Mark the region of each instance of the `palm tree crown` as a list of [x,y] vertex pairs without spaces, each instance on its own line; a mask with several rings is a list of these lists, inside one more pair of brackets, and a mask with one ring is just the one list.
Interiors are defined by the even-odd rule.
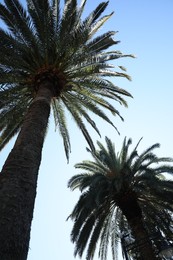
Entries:
[[27,10],[22,6],[18,0],[4,0],[4,4],[0,4],[0,17],[7,27],[0,29],[0,115],[1,119],[0,126],[0,149],[18,132],[24,119],[25,114],[35,97],[42,83],[47,82],[51,83],[51,87],[52,95],[51,104],[56,124],[62,136],[67,157],[69,156],[70,146],[69,134],[66,123],[65,110],[69,111],[91,147],[94,147],[91,138],[85,126],[84,119],[99,133],[97,126],[87,112],[90,111],[102,118],[112,125],[112,123],[100,107],[108,109],[115,115],[120,115],[116,108],[109,103],[107,99],[112,99],[126,106],[128,105],[121,95],[130,96],[128,92],[115,86],[108,78],[110,76],[130,78],[127,74],[123,72],[124,68],[120,66],[120,71],[113,71],[114,66],[107,62],[123,57],[133,55],[124,55],[118,51],[107,51],[108,48],[119,43],[113,39],[114,31],[109,31],[99,36],[94,36],[98,30],[112,15],[112,13],[101,17],[109,2],[103,2],[98,5],[92,13],[82,21],[83,11],[87,0],[82,1],[79,7],[76,0],[71,0],[65,1],[64,7],[61,13],[59,0],[26,0],[27,6]]
[[[113,259],[117,259],[117,244],[122,232],[131,230],[132,234],[137,241],[145,237],[138,228],[142,226],[148,235],[156,230],[165,237],[172,237],[172,231],[171,226],[173,223],[171,213],[173,210],[172,202],[173,188],[173,181],[169,180],[164,177],[164,173],[173,174],[173,166],[164,163],[167,162],[172,162],[172,159],[163,157],[159,158],[153,152],[154,149],[159,147],[159,144],[154,144],[139,155],[137,151],[139,143],[136,146],[133,151],[129,154],[129,147],[133,140],[125,138],[120,153],[116,153],[114,145],[109,138],[106,137],[106,142],[107,148],[98,141],[99,150],[94,152],[89,150],[94,160],[92,161],[87,160],[74,166],[86,172],[73,176],[69,181],[68,186],[73,190],[78,188],[82,193],[70,216],[74,223],[71,235],[72,240],[75,244],[75,255],[82,256],[88,240],[87,260],[93,259],[97,241],[100,239],[99,256],[102,260],[106,260],[109,239],[111,241],[112,253]],[[153,247],[157,247],[156,246],[153,240]]]

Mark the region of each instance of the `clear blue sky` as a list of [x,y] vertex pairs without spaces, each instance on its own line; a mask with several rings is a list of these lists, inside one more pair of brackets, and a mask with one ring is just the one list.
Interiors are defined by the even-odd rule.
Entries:
[[[118,128],[121,134],[120,136],[109,126],[97,118],[95,120],[101,130],[103,143],[105,135],[109,136],[115,143],[118,151],[124,137],[132,137],[134,146],[143,135],[143,139],[139,148],[141,151],[154,143],[158,142],[162,145],[158,151],[158,155],[168,156],[173,157],[172,139],[173,127],[172,119],[173,103],[173,36],[173,0],[111,0],[105,14],[115,11],[115,13],[100,32],[101,33],[110,30],[120,31],[115,37],[122,42],[115,47],[124,53],[132,53],[136,55],[136,59],[125,58],[117,61],[117,65],[126,66],[128,74],[132,76],[132,82],[122,79],[115,79],[115,83],[120,87],[124,88],[133,94],[134,99],[129,100],[129,109],[123,108],[116,104],[126,122],[122,122],[117,118],[112,117],[113,122]],[[40,170],[34,216],[32,228],[30,248],[28,260],[55,260],[59,259],[66,260],[74,260],[73,251],[74,247],[70,240],[70,234],[72,223],[66,220],[78,198],[79,192],[72,192],[67,189],[67,181],[72,175],[80,173],[74,169],[74,164],[90,157],[86,150],[86,143],[84,139],[69,117],[69,126],[71,135],[72,147],[72,151],[69,164],[67,164],[61,140],[58,134],[54,129],[53,121],[50,119],[50,128],[45,142]],[[0,166],[2,166],[6,157],[13,145],[13,141],[1,152],[0,161]],[[92,10],[101,1],[97,0],[87,0],[86,13]],[[92,131],[94,141],[100,138]],[[95,260],[98,259],[96,255]]]

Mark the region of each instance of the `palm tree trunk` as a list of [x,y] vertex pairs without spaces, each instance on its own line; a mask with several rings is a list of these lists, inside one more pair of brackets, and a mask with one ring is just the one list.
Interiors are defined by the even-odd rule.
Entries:
[[147,232],[146,231],[142,221],[141,217],[138,217],[128,220],[128,222],[131,228],[133,234],[135,238],[135,243],[134,248],[136,245],[137,249],[133,251],[139,251],[140,256],[139,259],[142,260],[154,260],[159,259],[155,256],[154,252],[150,239]]
[[49,82],[45,82],[39,89],[36,97],[28,110],[20,132],[14,146],[9,155],[3,167],[0,177],[0,260],[26,260],[28,252],[29,246],[31,224],[33,216],[34,205],[36,194],[37,179],[41,158],[41,154],[50,111],[50,104],[52,96],[51,85]]
[[129,225],[132,231],[132,233],[135,239],[134,247],[134,251],[139,251],[140,257],[137,259],[142,260],[154,260],[158,259],[155,255],[151,242],[142,220],[142,212],[136,199],[136,197],[135,193],[131,192],[127,196],[120,198],[119,202],[118,202],[120,209],[121,207],[122,212],[126,217]]

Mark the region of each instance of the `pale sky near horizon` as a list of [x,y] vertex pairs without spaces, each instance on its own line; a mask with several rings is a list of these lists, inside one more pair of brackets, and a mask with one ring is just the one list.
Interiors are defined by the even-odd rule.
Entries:
[[[95,143],[97,139],[103,142],[106,135],[115,143],[118,151],[125,136],[132,138],[133,142],[132,147],[134,147],[140,138],[144,137],[139,147],[139,152],[159,141],[162,147],[157,150],[158,155],[173,157],[172,139],[173,127],[171,114],[173,110],[173,49],[173,0],[110,0],[109,5],[104,14],[108,14],[115,10],[115,13],[100,31],[100,34],[109,30],[120,31],[116,34],[115,39],[122,41],[114,47],[126,54],[135,54],[137,59],[127,58],[119,59],[113,64],[125,66],[128,74],[132,77],[132,83],[122,78],[113,80],[118,86],[124,88],[133,95],[133,99],[128,98],[129,108],[120,107],[119,103],[113,103],[120,112],[125,121],[123,122],[117,117],[110,117],[120,132],[120,137],[113,128],[98,118],[93,117],[98,126],[102,134],[101,140],[91,129],[91,134]],[[68,123],[71,135],[72,151],[69,164],[67,164],[61,138],[60,140],[59,133],[54,130],[53,120],[50,120],[50,128],[45,142],[39,176],[37,194],[34,215],[34,219],[32,225],[31,240],[28,260],[71,260],[75,259],[73,254],[74,245],[70,242],[70,233],[72,226],[72,222],[66,220],[79,196],[80,192],[71,192],[67,187],[67,181],[74,175],[80,172],[74,169],[74,164],[86,159],[90,158],[86,150],[87,145],[84,139],[69,117]],[[1,168],[14,142],[14,140],[1,152],[0,161]],[[93,10],[102,0],[87,0],[86,9],[86,14]],[[96,254],[94,260],[99,260]],[[85,260],[85,255],[81,258]],[[111,260],[110,255],[108,260]]]

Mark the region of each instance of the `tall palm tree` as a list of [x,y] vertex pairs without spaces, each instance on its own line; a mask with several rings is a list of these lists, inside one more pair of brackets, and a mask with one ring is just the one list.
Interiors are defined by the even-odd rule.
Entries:
[[99,36],[95,35],[98,30],[113,14],[101,16],[109,2],[102,2],[84,19],[82,18],[86,0],[82,1],[79,7],[76,0],[66,0],[62,12],[59,0],[26,0],[26,10],[18,0],[4,0],[4,4],[0,3],[0,17],[5,25],[0,30],[0,141],[0,150],[4,147],[13,136],[20,131],[14,146],[5,163],[0,176],[0,260],[15,260],[26,259],[27,255],[30,236],[30,230],[36,193],[37,178],[41,157],[41,153],[51,108],[54,114],[55,122],[62,137],[67,158],[69,157],[70,147],[70,139],[66,121],[65,110],[69,112],[89,144],[93,148],[92,140],[84,122],[89,123],[99,135],[99,131],[89,112],[94,113],[116,128],[102,109],[107,109],[114,115],[121,117],[117,109],[109,103],[109,99],[116,101],[123,105],[128,106],[122,95],[131,96],[128,92],[115,86],[108,78],[109,76],[130,78],[121,69],[116,71],[110,61],[130,55],[124,55],[118,51],[106,50],[119,42],[112,38],[115,32],[109,31]]
[[166,179],[164,173],[173,174],[173,166],[169,164],[164,163],[173,161],[169,158],[158,157],[152,151],[160,145],[154,144],[139,155],[137,151],[139,142],[130,154],[129,147],[133,140],[125,138],[120,153],[116,153],[114,144],[106,137],[106,147],[98,141],[99,151],[90,151],[94,160],[87,160],[75,165],[76,168],[84,170],[86,172],[73,176],[69,181],[68,186],[73,190],[78,188],[82,193],[70,216],[69,216],[74,222],[73,228],[71,234],[71,238],[75,245],[75,255],[82,256],[85,249],[87,246],[87,260],[93,259],[98,240],[100,239],[99,256],[102,260],[106,259],[109,241],[111,240],[112,254],[113,259],[118,259],[116,254],[118,241],[124,231],[131,233],[133,240],[140,250],[140,259],[149,260],[157,259],[154,253],[158,238],[151,238],[157,229],[163,237],[172,237],[172,231],[171,226],[173,223],[171,215],[173,211],[172,199],[173,193],[173,181]]

